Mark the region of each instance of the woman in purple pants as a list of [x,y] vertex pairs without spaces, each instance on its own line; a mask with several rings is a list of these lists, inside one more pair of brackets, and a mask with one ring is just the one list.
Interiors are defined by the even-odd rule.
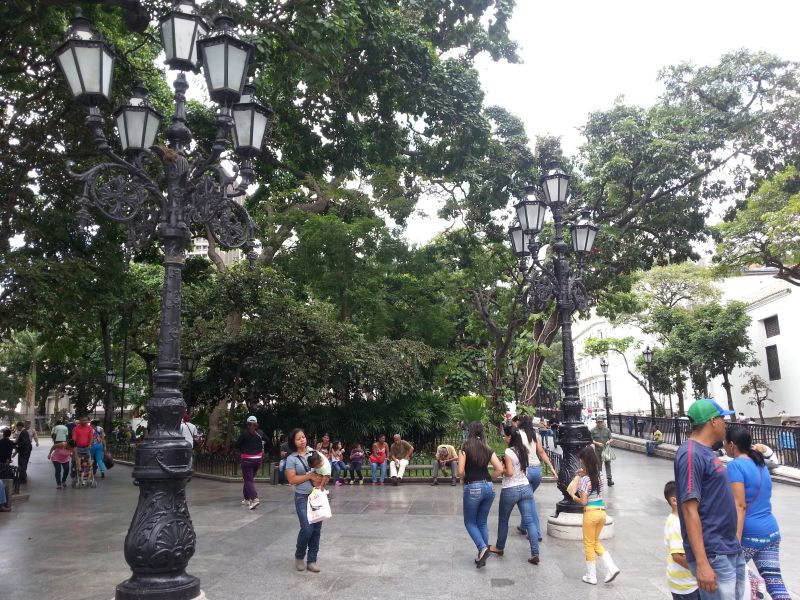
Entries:
[[246,428],[241,434],[235,444],[240,453],[240,461],[244,483],[243,488],[244,499],[241,504],[247,505],[252,510],[260,503],[254,483],[255,476],[261,466],[263,458],[263,439],[258,430],[258,424],[256,416],[248,416],[246,423]]

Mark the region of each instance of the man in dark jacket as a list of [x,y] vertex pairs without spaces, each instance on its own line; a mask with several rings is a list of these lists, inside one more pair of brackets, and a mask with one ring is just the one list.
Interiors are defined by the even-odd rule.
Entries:
[[18,422],[16,428],[18,433],[16,443],[16,453],[18,460],[19,483],[24,485],[27,481],[27,468],[32,449],[31,437],[23,422]]
[[0,470],[1,472],[6,465],[10,465],[15,447],[15,442],[11,438],[11,430],[7,428],[2,430],[2,437],[0,440]]

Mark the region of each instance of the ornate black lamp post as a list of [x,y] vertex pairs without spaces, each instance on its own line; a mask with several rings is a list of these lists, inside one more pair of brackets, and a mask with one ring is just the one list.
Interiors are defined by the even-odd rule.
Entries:
[[[115,113],[123,156],[115,151],[105,137],[99,105],[109,102],[115,56],[105,42],[78,12],[65,41],[56,51],[56,58],[76,100],[88,107],[87,126],[92,130],[98,151],[108,160],[82,173],[69,173],[84,184],[78,220],[85,224],[90,216],[89,209],[128,227],[128,251],[140,247],[156,235],[163,246],[165,271],[157,368],[154,389],[147,406],[149,434],[137,447],[133,476],[139,488],[139,501],[124,544],[125,557],[134,574],[116,588],[116,600],[186,600],[203,597],[199,580],[185,571],[195,551],[195,535],[186,502],[185,487],[190,471],[191,448],[178,429],[186,407],[180,391],[181,273],[193,226],[204,226],[221,245],[230,248],[250,246],[255,225],[245,209],[235,200],[243,196],[254,174],[247,159],[237,173],[229,174],[220,161],[229,145],[230,131],[235,130],[234,147],[245,159],[257,155],[267,131],[272,112],[256,103],[251,89],[241,98],[253,47],[235,36],[231,19],[218,16],[213,32],[195,10],[195,0],[179,0],[171,11],[160,19],[159,26],[169,68],[180,71],[175,80],[175,112],[166,134],[167,146],[155,144],[162,117],[148,104],[145,90],[137,84],[128,103]],[[185,96],[188,86],[184,71],[198,72],[203,69],[211,98],[220,105],[216,120],[216,136],[209,156],[190,151],[192,133],[186,125]]]
[[[569,176],[557,168],[541,178],[541,189],[530,185],[526,190],[526,197],[515,205],[519,226],[511,228],[510,233],[514,250],[520,261],[520,269],[530,284],[525,292],[526,308],[533,313],[541,313],[551,300],[555,300],[561,326],[564,370],[562,386],[564,394],[562,402],[563,419],[559,429],[559,443],[564,451],[557,484],[563,495],[556,508],[557,514],[563,512],[578,513],[583,509],[573,501],[565,489],[579,467],[578,452],[591,441],[588,429],[581,419],[582,404],[579,396],[571,329],[572,314],[577,310],[587,309],[587,294],[582,279],[586,257],[591,252],[598,229],[589,219],[589,210],[584,207],[581,211],[581,218],[570,227],[572,247],[576,257],[577,269],[573,270],[567,258],[568,245],[565,239],[565,211],[568,206],[568,190]],[[540,245],[535,236],[542,230],[548,208],[552,214],[554,225],[552,244],[553,255],[550,260],[540,261],[539,256]]]
[[653,352],[648,345],[642,354],[646,366],[648,382],[648,392],[650,401],[651,415],[651,421],[654,422],[656,416],[655,413],[655,406],[652,388],[651,366],[653,357]]
[[609,364],[605,357],[601,357],[600,364],[601,368],[604,378],[604,405],[606,413],[606,418],[610,423],[610,408],[608,392],[607,380],[607,376]]

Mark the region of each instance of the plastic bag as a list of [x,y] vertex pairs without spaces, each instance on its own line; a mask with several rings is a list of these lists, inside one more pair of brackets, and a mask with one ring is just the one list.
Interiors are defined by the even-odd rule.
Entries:
[[747,568],[748,573],[752,600],[762,600],[768,598],[765,581],[758,573],[754,573],[751,569]]
[[602,461],[607,462],[612,461],[616,459],[616,455],[611,445],[606,445],[603,449],[601,455]]
[[308,496],[307,505],[307,519],[310,524],[316,523],[324,520],[330,518],[332,514],[327,491],[313,488],[312,493]]

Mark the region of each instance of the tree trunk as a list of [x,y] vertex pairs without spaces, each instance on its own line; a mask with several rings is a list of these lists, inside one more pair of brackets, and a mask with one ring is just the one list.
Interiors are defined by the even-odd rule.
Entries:
[[232,395],[229,410],[227,428],[225,439],[225,448],[230,449],[231,442],[233,433],[235,413],[239,398],[241,368],[241,364],[240,360],[237,364]]
[[731,389],[732,386],[729,380],[729,376],[727,372],[723,372],[723,386],[726,392],[728,404],[728,409],[734,413],[731,417],[732,421],[737,421],[737,416],[734,408]]
[[765,422],[765,420],[763,416],[762,407],[763,401],[758,401],[758,396],[757,398],[757,402],[756,402],[760,420],[763,425]]
[[684,394],[685,380],[681,373],[677,373],[675,380],[675,385],[676,393],[678,401],[678,408],[680,416],[685,416],[685,405]]
[[[526,371],[521,392],[519,398],[520,403],[524,405],[533,405],[533,399],[540,382],[541,370],[544,364],[544,357],[537,351],[530,353],[526,362]],[[537,345],[547,347],[552,343],[560,328],[558,320],[558,311],[553,311],[546,321],[536,321],[534,328],[534,335]]]
[[35,418],[36,380],[36,366],[34,363],[30,369],[25,381],[25,398],[23,410],[23,420],[28,421],[35,422]]

